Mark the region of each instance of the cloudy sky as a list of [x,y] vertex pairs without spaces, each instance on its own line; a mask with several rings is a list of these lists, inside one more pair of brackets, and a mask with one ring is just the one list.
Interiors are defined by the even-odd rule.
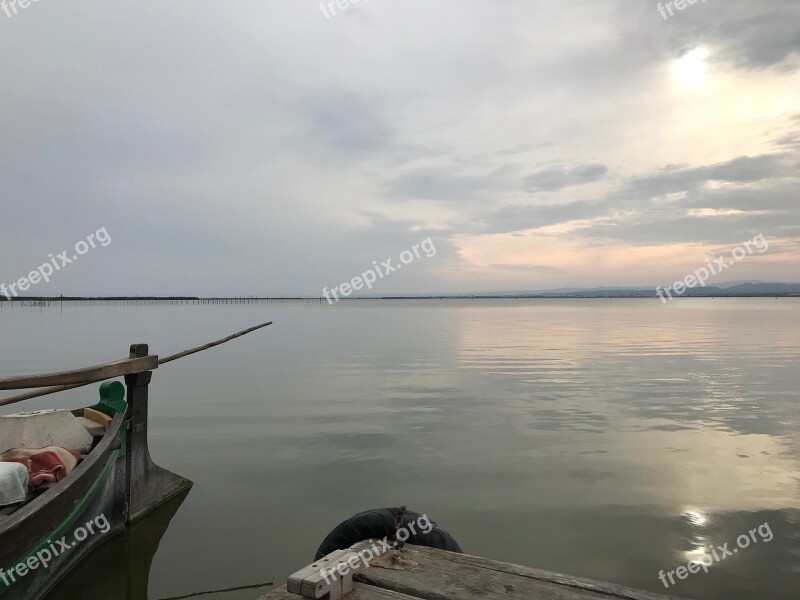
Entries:
[[431,236],[437,256],[420,258],[375,284],[375,293],[407,293],[545,289],[576,286],[665,285],[761,233],[769,241],[769,252],[749,256],[714,280],[800,281],[800,6],[796,0],[701,0],[665,19],[651,0],[534,0],[369,0],[324,14],[317,0],[143,1],[43,0],[0,17],[0,282],[11,283],[103,226],[113,243],[93,249],[33,289],[35,294],[317,295],[379,263]]

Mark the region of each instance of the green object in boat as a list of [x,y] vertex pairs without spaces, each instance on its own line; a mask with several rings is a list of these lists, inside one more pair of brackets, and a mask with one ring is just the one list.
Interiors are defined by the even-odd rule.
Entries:
[[127,409],[127,404],[125,400],[125,386],[121,383],[117,381],[108,381],[101,384],[100,391],[101,402],[90,407],[111,417],[118,413],[124,413]]

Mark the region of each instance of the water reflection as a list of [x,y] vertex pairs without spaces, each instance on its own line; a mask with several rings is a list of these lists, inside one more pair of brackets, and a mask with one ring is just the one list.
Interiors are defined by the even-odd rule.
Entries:
[[707,556],[711,542],[710,538],[705,534],[704,528],[709,522],[708,516],[699,509],[695,508],[688,508],[684,511],[683,516],[688,526],[689,532],[686,539],[689,549],[683,552],[682,560],[687,563],[689,562],[702,563],[702,559]]
[[[196,481],[195,491],[173,523],[149,574],[154,599],[272,579],[278,582],[311,559],[323,536],[342,519],[367,508],[405,504],[442,522],[468,553],[663,592],[657,573],[697,559],[702,549],[724,544],[768,521],[776,539],[754,545],[669,589],[671,594],[703,600],[797,600],[800,583],[800,430],[798,406],[800,383],[800,299],[682,300],[666,306],[645,300],[579,301],[342,302],[335,306],[130,307],[0,312],[5,342],[0,351],[3,372],[47,371],[101,362],[141,340],[163,355],[269,318],[276,322],[267,334],[156,372],[151,404],[150,446],[169,468]],[[29,407],[85,405],[81,391],[71,391]],[[233,594],[223,600],[253,599],[252,593]],[[308,482],[331,493],[308,494]]]
[[48,596],[48,600],[102,599],[107,600],[147,600],[150,569],[161,540],[174,516],[191,490],[186,490],[157,509],[119,535],[113,538],[95,550],[64,578]]

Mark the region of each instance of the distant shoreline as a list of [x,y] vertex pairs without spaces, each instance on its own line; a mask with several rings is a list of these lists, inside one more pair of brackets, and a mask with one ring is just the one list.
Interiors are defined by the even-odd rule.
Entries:
[[[269,301],[325,301],[322,297],[303,296],[231,297],[165,296],[36,296],[34,297],[17,297],[9,299],[0,296],[0,304],[79,302],[95,301],[112,302],[132,302],[141,301],[156,302],[161,301],[184,302],[235,302],[239,303]],[[354,297],[341,300],[345,301],[400,300],[496,300],[545,299],[655,299],[659,297],[654,293],[647,294],[626,293],[525,294],[513,295],[469,295],[463,294],[441,295],[370,296]],[[766,297],[783,298],[800,297],[800,292],[776,292],[726,293],[722,290],[714,293],[693,293],[674,297],[674,299],[689,298],[749,298]]]

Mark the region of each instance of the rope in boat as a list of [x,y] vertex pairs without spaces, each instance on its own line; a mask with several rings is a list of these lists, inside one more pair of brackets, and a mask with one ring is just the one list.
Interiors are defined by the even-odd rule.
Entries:
[[243,586],[225,589],[202,592],[198,592],[187,595],[176,597],[165,598],[160,600],[184,600],[188,598],[204,595],[220,593],[225,593],[243,590],[260,588],[274,585],[273,581],[259,584]]
[[[185,357],[220,345],[268,326],[272,324],[272,320],[258,325],[254,326],[213,342],[194,348],[190,349],[159,359],[158,364],[162,365]],[[75,384],[58,386],[37,390],[6,398],[0,399],[0,407],[27,400],[56,393],[87,386],[102,380]]]

